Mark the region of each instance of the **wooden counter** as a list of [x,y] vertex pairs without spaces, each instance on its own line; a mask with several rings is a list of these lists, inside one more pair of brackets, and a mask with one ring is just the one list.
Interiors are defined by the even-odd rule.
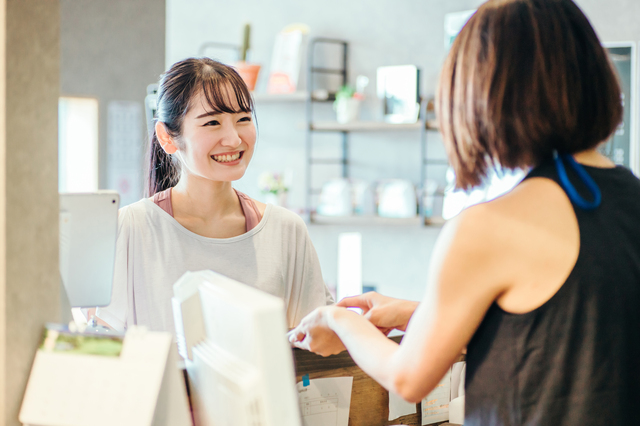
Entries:
[[[421,409],[418,403],[416,407],[416,414],[405,416],[389,421],[388,416],[389,395],[387,391],[359,368],[346,351],[340,354],[327,357],[323,357],[304,350],[294,349],[294,355],[296,378],[298,382],[302,380],[302,376],[309,374],[310,379],[334,377],[353,377],[353,384],[349,418],[349,426],[383,426],[400,424],[417,426],[421,425]],[[401,341],[401,336],[390,338],[397,342]],[[463,356],[458,360],[464,360]]]

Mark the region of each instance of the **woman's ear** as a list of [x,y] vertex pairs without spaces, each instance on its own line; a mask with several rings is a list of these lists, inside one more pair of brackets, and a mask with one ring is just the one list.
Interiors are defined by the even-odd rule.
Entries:
[[171,137],[168,133],[164,124],[164,123],[158,121],[155,125],[155,130],[157,138],[160,144],[164,151],[168,154],[173,154],[177,152],[177,148],[173,141]]

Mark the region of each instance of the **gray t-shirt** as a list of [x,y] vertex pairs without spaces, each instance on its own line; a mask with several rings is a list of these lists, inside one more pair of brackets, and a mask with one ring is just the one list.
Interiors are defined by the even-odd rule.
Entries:
[[150,199],[145,199],[120,209],[112,299],[108,307],[97,309],[96,315],[117,330],[122,331],[130,325],[143,325],[154,331],[167,331],[175,333],[171,303],[174,283],[187,271],[212,270],[283,299],[285,303],[287,323],[290,328],[296,326],[303,317],[317,307],[332,303],[333,299],[324,284],[318,259],[304,223],[300,217],[284,208],[268,205],[259,224],[248,232],[236,237],[224,239],[207,238],[189,231]]

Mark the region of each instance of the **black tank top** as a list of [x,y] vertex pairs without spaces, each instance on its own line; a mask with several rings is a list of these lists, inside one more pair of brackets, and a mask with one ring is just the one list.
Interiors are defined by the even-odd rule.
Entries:
[[[465,426],[486,425],[600,426],[605,425],[640,425],[640,182],[625,168],[604,169],[584,166],[601,190],[602,202],[596,210],[584,211],[574,205],[580,234],[580,248],[576,264],[564,284],[552,298],[534,311],[523,314],[509,314],[493,303],[467,348]],[[527,177],[546,177],[560,184],[553,160],[534,169]],[[580,185],[578,179],[569,174],[571,181],[585,199],[592,199]]]

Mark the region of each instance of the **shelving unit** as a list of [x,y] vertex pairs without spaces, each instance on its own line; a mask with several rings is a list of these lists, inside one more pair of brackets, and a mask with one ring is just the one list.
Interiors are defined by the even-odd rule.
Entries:
[[[420,135],[421,150],[420,173],[422,186],[427,176],[427,166],[432,165],[445,165],[449,163],[444,159],[428,159],[427,154],[427,132],[438,128],[434,120],[427,120],[427,114],[430,104],[426,102],[421,102],[420,120],[415,123],[396,123],[365,121],[359,121],[347,123],[340,123],[333,121],[326,121],[322,122],[314,121],[314,103],[327,101],[308,96],[306,100],[306,116],[307,120],[306,145],[306,160],[307,164],[306,173],[306,209],[309,213],[310,222],[321,224],[344,225],[367,224],[388,225],[433,225],[440,224],[441,220],[425,217],[422,205],[422,197],[419,197],[420,205],[420,216],[408,219],[393,219],[377,217],[363,217],[359,216],[343,217],[325,217],[316,215],[313,199],[321,190],[312,186],[313,166],[324,164],[342,165],[341,177],[349,178],[349,132],[397,131],[419,131]],[[309,48],[307,79],[310,94],[316,91],[314,75],[319,74],[333,74],[342,78],[342,85],[346,85],[348,81],[347,69],[348,59],[348,43],[342,40],[323,38],[317,38],[310,41]],[[340,158],[330,159],[319,159],[313,157],[313,135],[317,132],[334,132],[340,136],[342,151]],[[316,47],[323,44],[336,45],[342,49],[342,68],[326,68],[316,66],[314,59]]]
[[298,91],[291,93],[287,93],[275,94],[256,92],[252,94],[255,102],[261,103],[264,102],[302,102],[306,101],[309,96],[309,93],[304,91]]
[[[414,227],[423,225],[423,218],[419,216],[408,218],[389,218],[377,216],[347,216],[341,217],[325,216],[313,214],[311,218],[312,223],[324,225],[345,226],[407,226]],[[429,225],[436,226],[444,225],[444,220],[437,218],[429,220]]]
[[420,122],[412,123],[393,123],[370,121],[356,121],[342,124],[337,122],[328,121],[326,122],[315,122],[309,123],[309,131],[316,131],[339,132],[345,132],[360,131],[364,132],[369,131],[388,131],[418,129],[420,128],[421,124]]

